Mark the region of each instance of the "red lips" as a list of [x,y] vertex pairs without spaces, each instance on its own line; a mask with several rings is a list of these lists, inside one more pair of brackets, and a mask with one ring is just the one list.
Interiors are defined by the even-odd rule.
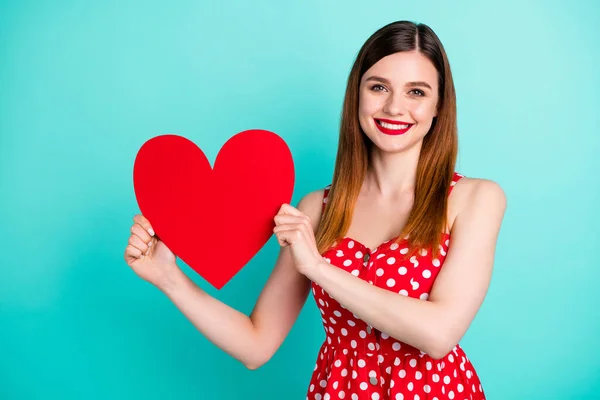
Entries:
[[[385,119],[375,119],[375,124],[380,131],[385,134],[392,135],[401,135],[405,133],[411,128],[413,124],[401,121],[396,121]],[[408,127],[404,129],[392,129],[386,128],[379,124],[378,121],[379,121],[391,124],[400,125],[408,125]]]

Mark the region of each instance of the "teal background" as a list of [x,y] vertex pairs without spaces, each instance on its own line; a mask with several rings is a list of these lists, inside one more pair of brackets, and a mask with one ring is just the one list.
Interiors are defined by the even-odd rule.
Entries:
[[[394,20],[408,19],[429,24],[440,37],[448,52],[457,88],[460,136],[459,173],[498,181],[507,193],[508,208],[499,240],[493,280],[485,302],[462,343],[481,378],[489,399],[600,399],[600,271],[597,260],[600,190],[599,171],[600,94],[600,7],[594,1],[508,1],[491,3],[431,1],[409,2],[392,1],[298,2],[258,1],[104,1],[0,1],[0,399],[303,399],[323,335],[319,313],[311,297],[281,349],[260,370],[250,371],[206,340],[157,289],[137,278],[122,259],[133,217],[138,211],[132,184],[132,167],[137,150],[149,137],[176,132],[196,142],[213,162],[224,141],[243,129],[258,128],[272,130],[285,138],[294,156],[297,176],[293,202],[330,182],[336,153],[340,111],[349,69],[361,45],[376,29]],[[249,314],[275,262],[279,246],[273,237],[247,267],[219,292],[181,265],[203,289],[241,311]],[[248,213],[241,198],[237,213]]]

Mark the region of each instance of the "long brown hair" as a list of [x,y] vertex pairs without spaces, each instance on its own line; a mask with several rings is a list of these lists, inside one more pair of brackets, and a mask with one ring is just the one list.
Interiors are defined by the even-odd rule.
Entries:
[[369,165],[369,154],[372,143],[361,129],[358,118],[359,88],[362,75],[380,59],[393,53],[418,50],[432,62],[438,73],[439,95],[438,112],[428,133],[424,138],[417,167],[414,203],[406,225],[398,237],[397,242],[408,236],[410,248],[409,255],[421,248],[429,249],[436,257],[439,253],[440,240],[446,228],[447,196],[453,177],[458,149],[455,90],[447,55],[439,39],[429,26],[408,21],[397,21],[384,26],[369,37],[360,50],[349,75],[343,106],[338,149],[331,188],[316,236],[317,246],[320,253],[324,252],[348,231],[351,222],[353,210]]

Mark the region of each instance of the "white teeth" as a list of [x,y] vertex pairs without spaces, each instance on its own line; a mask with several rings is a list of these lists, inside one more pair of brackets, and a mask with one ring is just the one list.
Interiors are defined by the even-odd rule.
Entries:
[[400,125],[390,124],[380,121],[380,124],[384,127],[388,129],[395,129],[399,130],[408,128],[409,126],[409,124],[404,124]]

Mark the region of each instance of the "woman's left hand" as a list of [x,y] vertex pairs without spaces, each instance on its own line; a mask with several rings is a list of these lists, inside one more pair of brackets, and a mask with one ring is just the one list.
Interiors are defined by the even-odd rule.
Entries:
[[285,247],[290,246],[295,266],[300,273],[307,275],[314,271],[320,263],[324,262],[323,257],[319,254],[310,218],[294,207],[288,204],[283,204],[274,219],[276,225],[273,231],[276,235],[280,246]]

